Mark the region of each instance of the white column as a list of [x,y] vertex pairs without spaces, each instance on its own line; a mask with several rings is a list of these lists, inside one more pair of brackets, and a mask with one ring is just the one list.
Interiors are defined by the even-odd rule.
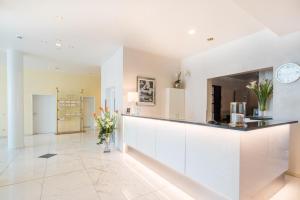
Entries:
[[24,104],[23,100],[24,96],[23,81],[23,54],[15,50],[7,50],[7,91],[8,121],[8,148],[20,148],[24,146]]

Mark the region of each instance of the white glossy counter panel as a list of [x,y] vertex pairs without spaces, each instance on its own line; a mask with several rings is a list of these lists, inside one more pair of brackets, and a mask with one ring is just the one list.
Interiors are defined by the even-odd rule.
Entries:
[[249,131],[245,133],[237,130],[223,129],[205,126],[181,123],[152,119],[123,116],[123,129],[125,137],[125,144],[150,157],[186,176],[202,185],[227,198],[236,200],[241,199],[249,199],[283,173],[288,169],[288,151],[289,125],[284,125]]

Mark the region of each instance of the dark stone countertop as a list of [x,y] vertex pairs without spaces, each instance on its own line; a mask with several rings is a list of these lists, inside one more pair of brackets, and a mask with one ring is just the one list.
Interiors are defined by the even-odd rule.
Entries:
[[295,120],[286,121],[274,120],[262,120],[254,122],[249,122],[245,123],[243,127],[235,127],[225,123],[204,123],[187,120],[181,120],[171,119],[160,117],[141,116],[135,115],[126,114],[122,114],[122,116],[151,119],[158,120],[174,122],[181,123],[191,124],[195,125],[213,127],[217,128],[230,129],[240,131],[250,131],[260,129],[277,126],[289,124],[299,123]]

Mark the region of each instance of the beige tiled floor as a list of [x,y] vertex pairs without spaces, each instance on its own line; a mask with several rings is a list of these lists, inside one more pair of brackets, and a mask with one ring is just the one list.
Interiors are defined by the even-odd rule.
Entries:
[[[38,135],[25,137],[26,148],[15,150],[7,150],[6,138],[0,139],[0,200],[6,200],[98,200],[193,200],[191,197],[133,159],[127,155],[114,151],[108,154],[104,154],[102,147],[96,145],[96,135],[92,131],[82,134],[71,134],[58,136],[52,135]],[[271,200],[300,200],[300,180],[298,179],[289,177],[289,183],[277,194]],[[54,157],[47,159],[37,158],[39,156],[47,153],[58,153]]]

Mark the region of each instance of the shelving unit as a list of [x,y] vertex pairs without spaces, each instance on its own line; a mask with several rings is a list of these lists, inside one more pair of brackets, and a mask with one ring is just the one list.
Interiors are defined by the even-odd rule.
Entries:
[[82,132],[84,131],[83,126],[83,95],[84,91],[83,88],[80,92],[72,94],[68,93],[63,93],[59,88],[55,88],[57,89],[57,134],[61,134],[74,133]]

